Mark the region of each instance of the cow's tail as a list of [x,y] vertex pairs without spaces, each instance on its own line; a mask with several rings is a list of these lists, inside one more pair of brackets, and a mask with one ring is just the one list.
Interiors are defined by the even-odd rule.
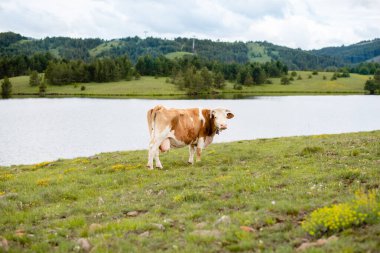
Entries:
[[157,112],[164,107],[160,105],[157,105],[159,106],[155,106],[152,110],[151,108],[147,113],[147,116],[149,131],[151,138],[153,138],[155,134],[155,130],[156,128],[155,124]]

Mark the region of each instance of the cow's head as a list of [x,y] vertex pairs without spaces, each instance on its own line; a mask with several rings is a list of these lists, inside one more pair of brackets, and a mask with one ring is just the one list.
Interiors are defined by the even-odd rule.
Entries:
[[215,127],[216,125],[217,133],[219,132],[219,131],[227,129],[227,119],[230,119],[234,117],[234,115],[230,110],[221,108],[219,108],[211,110],[211,117],[214,121]]

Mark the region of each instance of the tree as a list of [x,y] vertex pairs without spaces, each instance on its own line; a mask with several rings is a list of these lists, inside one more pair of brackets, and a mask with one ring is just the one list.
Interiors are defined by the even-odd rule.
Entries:
[[291,74],[292,77],[296,77],[297,76],[297,72],[296,71],[292,71]]
[[220,89],[224,88],[225,84],[225,82],[223,74],[221,72],[217,72],[214,76],[214,83],[216,88]]
[[290,81],[288,77],[286,76],[285,76],[281,78],[281,84],[284,85],[289,85],[290,83]]
[[4,79],[1,86],[2,90],[2,94],[1,92],[3,98],[10,98],[12,95],[12,85],[9,79],[7,78],[9,77],[4,77]]
[[376,84],[374,79],[370,79],[366,81],[364,88],[364,90],[366,90],[370,92],[370,94],[375,94],[375,92],[378,88],[379,89],[378,85]]
[[375,82],[380,88],[380,68],[379,68],[375,71],[374,76],[373,78]]
[[244,85],[253,85],[254,83],[253,79],[250,73],[247,73],[247,74],[244,81]]
[[29,82],[30,86],[34,87],[35,86],[39,86],[41,82],[41,80],[39,76],[37,71],[32,71],[29,77]]
[[213,80],[212,76],[209,71],[206,67],[203,67],[201,70],[200,74],[202,79],[202,85],[205,90],[209,90],[213,85]]
[[44,79],[41,83],[40,81],[39,90],[39,96],[41,97],[45,97],[47,88],[46,81],[46,79]]

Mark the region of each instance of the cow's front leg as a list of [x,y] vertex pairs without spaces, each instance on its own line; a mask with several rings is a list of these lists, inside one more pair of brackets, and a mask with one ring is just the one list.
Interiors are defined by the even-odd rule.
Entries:
[[189,158],[188,163],[190,164],[194,164],[194,155],[196,148],[196,146],[194,145],[189,145]]
[[197,162],[201,161],[201,156],[202,150],[204,147],[204,138],[199,138],[197,145],[196,152],[196,160]]

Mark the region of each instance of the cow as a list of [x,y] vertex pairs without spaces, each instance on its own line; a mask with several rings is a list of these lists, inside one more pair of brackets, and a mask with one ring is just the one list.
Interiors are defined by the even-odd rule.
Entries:
[[227,119],[231,119],[235,116],[230,110],[221,108],[213,109],[200,109],[202,108],[180,109],[169,108],[159,105],[147,111],[147,118],[150,136],[148,160],[147,167],[153,170],[153,159],[155,160],[157,168],[163,168],[159,158],[159,153],[168,151],[171,148],[177,148],[189,146],[189,157],[188,164],[194,164],[194,154],[196,153],[197,157],[196,161],[200,161],[202,150],[212,143],[214,136],[222,131],[227,129]]

